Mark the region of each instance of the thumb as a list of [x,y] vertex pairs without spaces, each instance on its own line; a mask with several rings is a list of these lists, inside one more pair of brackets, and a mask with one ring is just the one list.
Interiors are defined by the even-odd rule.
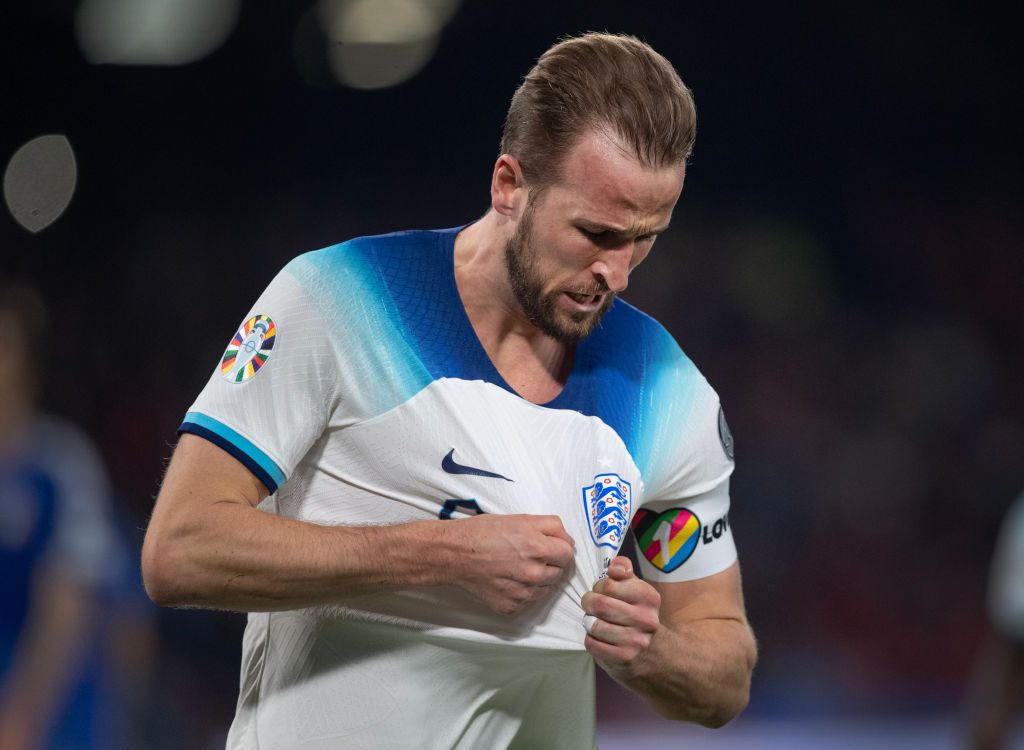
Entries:
[[632,564],[629,558],[625,556],[618,556],[609,564],[609,576],[615,580],[625,580],[631,577],[633,574]]

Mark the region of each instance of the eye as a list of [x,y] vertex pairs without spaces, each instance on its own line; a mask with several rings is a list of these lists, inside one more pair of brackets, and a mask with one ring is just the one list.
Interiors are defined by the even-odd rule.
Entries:
[[584,236],[593,241],[599,241],[607,238],[610,234],[607,230],[593,231],[582,227],[578,227],[579,230]]

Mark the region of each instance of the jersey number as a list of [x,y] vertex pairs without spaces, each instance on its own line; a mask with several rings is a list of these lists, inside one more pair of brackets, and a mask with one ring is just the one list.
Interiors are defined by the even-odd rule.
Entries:
[[485,513],[479,506],[476,499],[448,499],[444,501],[438,515],[440,520],[450,520],[454,511],[460,509],[467,514],[476,515]]

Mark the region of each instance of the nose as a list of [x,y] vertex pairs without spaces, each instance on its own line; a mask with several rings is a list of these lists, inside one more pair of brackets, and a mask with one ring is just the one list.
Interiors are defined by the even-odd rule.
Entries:
[[590,267],[591,272],[602,279],[610,291],[618,294],[627,288],[632,254],[630,245],[618,248],[606,250],[601,255]]

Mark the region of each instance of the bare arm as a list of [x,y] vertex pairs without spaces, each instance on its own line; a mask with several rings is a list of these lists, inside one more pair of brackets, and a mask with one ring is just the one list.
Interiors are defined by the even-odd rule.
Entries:
[[601,581],[584,598],[584,611],[597,618],[585,642],[586,648],[613,678],[641,695],[654,709],[668,718],[690,721],[710,727],[720,727],[738,715],[748,704],[751,677],[756,658],[756,644],[744,612],[738,562],[719,574],[703,579],[680,583],[649,584],[634,576],[629,559],[621,556],[612,562],[608,578]]
[[451,584],[461,586],[497,612],[511,613],[550,590],[573,560],[572,541],[555,516],[482,516],[454,521],[427,521],[379,527],[322,526],[264,513],[255,507],[268,494],[264,485],[233,457],[202,438],[186,434],[179,442],[160,491],[143,547],[143,576],[148,594],[159,604],[195,606],[243,611],[263,611],[291,609],[338,601],[348,596],[387,589]]
[[32,606],[18,641],[13,662],[0,692],[0,749],[13,750],[42,746],[67,696],[68,688],[80,665],[83,645],[89,642],[84,636],[89,634],[94,607],[91,587],[57,569],[48,567],[38,570],[33,583]]

